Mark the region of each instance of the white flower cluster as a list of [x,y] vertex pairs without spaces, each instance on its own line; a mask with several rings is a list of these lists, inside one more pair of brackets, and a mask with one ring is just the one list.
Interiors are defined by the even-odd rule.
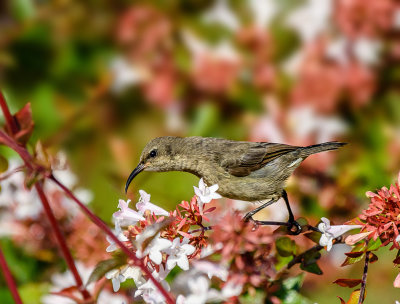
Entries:
[[[2,176],[5,176],[4,180],[1,180],[0,205],[10,209],[9,213],[3,212],[2,217],[1,226],[11,224],[13,220],[38,219],[43,209],[41,202],[34,188],[30,190],[25,187],[25,177],[23,172],[18,169],[23,165],[22,161],[18,159],[9,159],[9,170]],[[92,199],[93,195],[89,190],[77,187],[77,177],[68,169],[63,170],[55,169],[52,174],[69,189],[73,189],[74,194],[85,204],[89,203]],[[70,215],[75,215],[78,209],[75,203],[63,195],[61,203],[63,207],[67,210]],[[57,185],[51,182],[46,182],[44,186],[45,193],[50,195],[57,191],[61,191]],[[4,234],[13,234],[13,229],[1,229]],[[60,159],[66,159],[61,153],[56,157]]]
[[[189,244],[189,239],[178,237],[171,241],[162,237],[153,227],[149,226],[136,236],[135,244],[136,248],[136,257],[141,258],[147,256],[154,264],[158,265],[158,272],[149,262],[148,266],[154,278],[159,281],[166,291],[170,291],[170,286],[165,280],[170,271],[177,266],[182,269],[184,274],[190,274],[189,278],[185,281],[187,294],[178,296],[177,303],[205,303],[211,301],[220,301],[239,294],[243,285],[228,281],[220,292],[210,288],[210,279],[215,275],[225,282],[229,274],[227,269],[220,265],[206,261],[199,260],[194,263],[194,269],[189,269],[189,263],[188,256],[194,253],[195,247]],[[121,227],[137,224],[141,220],[145,220],[144,215],[148,211],[155,215],[169,216],[169,212],[150,202],[150,195],[144,191],[140,190],[140,197],[136,206],[137,212],[129,207],[130,201],[119,200],[119,210],[112,215],[115,221],[115,233],[119,240],[128,241]],[[146,303],[158,304],[165,303],[165,299],[149,278],[146,282],[139,267],[127,265],[119,269],[115,269],[106,273],[106,278],[111,280],[115,292],[119,290],[121,283],[128,279],[133,279],[137,288],[134,297],[141,296]],[[194,187],[200,212],[202,212],[204,204],[221,197],[217,192],[218,185],[207,186],[201,178],[198,187]],[[107,248],[107,252],[111,252],[117,249],[117,244],[107,237],[110,244]],[[144,249],[142,246],[149,237],[153,238]],[[166,258],[165,269],[162,263],[164,255]]]
[[[50,289],[50,294],[44,295],[41,299],[41,303],[44,304],[74,304],[77,302],[67,297],[51,294],[53,292],[59,292],[62,290],[71,286],[75,286],[76,283],[74,277],[70,271],[68,270],[61,274],[54,274],[51,279],[52,285]],[[96,303],[101,304],[120,304],[127,303],[127,300],[124,296],[120,295],[113,294],[106,290],[103,290],[100,294],[98,298]],[[90,267],[87,267],[82,263],[78,261],[76,264],[78,271],[81,276],[83,281],[86,282],[94,269]],[[93,283],[92,283],[87,286],[88,291],[92,293],[94,291],[95,287]]]

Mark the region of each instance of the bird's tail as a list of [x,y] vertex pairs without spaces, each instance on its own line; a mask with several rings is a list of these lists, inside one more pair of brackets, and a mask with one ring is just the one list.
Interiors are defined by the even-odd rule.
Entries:
[[312,154],[313,154],[325,151],[334,150],[335,150],[347,144],[348,143],[336,142],[325,142],[327,143],[315,144],[317,145],[312,145],[305,147],[302,148],[301,155],[304,157],[306,157]]

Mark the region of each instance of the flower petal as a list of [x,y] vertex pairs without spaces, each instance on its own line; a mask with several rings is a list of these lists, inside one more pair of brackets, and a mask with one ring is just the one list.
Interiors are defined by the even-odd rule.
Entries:
[[194,253],[195,249],[195,247],[189,244],[184,244],[181,246],[183,250],[186,255],[192,255],[190,254]]
[[152,261],[158,265],[160,265],[162,261],[162,255],[160,251],[152,250],[151,249],[149,256],[149,257]]
[[187,270],[189,269],[189,262],[187,257],[185,256],[187,255],[181,255],[179,259],[177,261],[178,266],[182,269],[186,271]]
[[345,241],[346,244],[349,245],[353,245],[366,237],[373,232],[371,231],[367,231],[369,232],[365,232],[348,236]]
[[400,288],[400,273],[399,273],[394,281],[394,284],[393,282],[394,287],[399,288]]
[[205,191],[204,190],[206,186],[202,177],[199,182],[199,188],[201,191]]
[[178,258],[175,256],[169,256],[167,260],[167,269],[170,270],[171,270],[176,266]]
[[209,187],[208,187],[210,192],[216,192],[217,191],[219,187],[218,184],[215,184],[213,185]]
[[322,234],[320,239],[319,242],[320,246],[327,246],[329,242],[330,237],[329,239],[328,236],[326,234]]
[[327,228],[327,232],[331,233],[333,236],[333,238],[336,238],[349,231],[355,229],[363,227],[360,225],[333,225],[335,226],[330,226],[328,230]]

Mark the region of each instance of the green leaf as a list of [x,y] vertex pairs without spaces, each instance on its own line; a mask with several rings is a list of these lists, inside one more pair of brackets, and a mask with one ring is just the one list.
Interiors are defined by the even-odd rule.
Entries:
[[295,254],[296,248],[296,244],[294,241],[287,237],[281,237],[277,239],[275,244],[278,252],[282,257],[286,257],[291,256],[294,254]]
[[2,155],[0,153],[0,173],[2,173],[8,170],[8,162],[7,158],[6,158]]
[[298,276],[286,279],[282,284],[283,287],[288,290],[293,290],[291,289],[299,290],[304,280],[304,274],[303,274],[298,275]]
[[350,297],[349,301],[345,304],[358,304],[358,303],[360,296],[360,291],[359,289],[354,291],[353,291],[350,296]]
[[310,251],[306,253],[303,258],[302,263],[303,264],[306,266],[312,264],[316,262],[320,259],[321,255],[319,251]]
[[380,238],[375,239],[377,240],[370,239],[368,243],[367,251],[373,251],[379,249],[381,247],[382,243],[380,239]]
[[305,233],[304,236],[305,236],[311,240],[315,243],[319,244],[319,241],[321,237],[321,233],[316,231],[311,231],[313,232]]
[[306,218],[302,217],[298,218],[297,217],[296,221],[299,225],[303,227],[308,225],[308,222]]
[[302,263],[300,266],[301,269],[305,271],[319,275],[321,275],[323,274],[322,270],[321,270],[316,262],[315,263],[309,264],[306,265]]
[[88,285],[93,282],[95,282],[102,278],[108,272],[125,264],[126,264],[126,259],[122,258],[122,256],[118,256],[111,259],[100,261],[92,272],[90,276],[86,285]]
[[357,257],[351,258],[353,257],[347,257],[341,266],[343,267],[344,266],[351,265],[360,261],[364,258],[365,254],[364,252],[363,254]]
[[280,255],[277,255],[277,263],[275,265],[276,270],[278,270],[278,271],[282,268],[286,266],[289,262],[293,260],[293,256],[284,257]]

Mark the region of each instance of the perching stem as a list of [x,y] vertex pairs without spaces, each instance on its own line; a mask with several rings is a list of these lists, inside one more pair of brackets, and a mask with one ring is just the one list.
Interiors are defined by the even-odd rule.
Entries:
[[[358,304],[362,304],[364,302],[366,285],[367,276],[368,268],[370,257],[370,251],[367,251],[366,254],[365,260],[363,273],[361,285],[360,294]],[[368,240],[366,243],[368,247]]]
[[75,280],[76,284],[84,299],[90,299],[91,296],[84,286],[70,251],[69,250],[65,238],[62,233],[55,217],[51,209],[50,205],[46,196],[43,190],[41,182],[35,183],[35,188],[38,194],[44,208],[46,214],[50,222],[61,250],[67,264]]
[[17,304],[21,304],[23,303],[17,289],[17,287],[11,273],[1,248],[0,249],[0,266],[3,272],[5,280],[7,284],[15,303]]

